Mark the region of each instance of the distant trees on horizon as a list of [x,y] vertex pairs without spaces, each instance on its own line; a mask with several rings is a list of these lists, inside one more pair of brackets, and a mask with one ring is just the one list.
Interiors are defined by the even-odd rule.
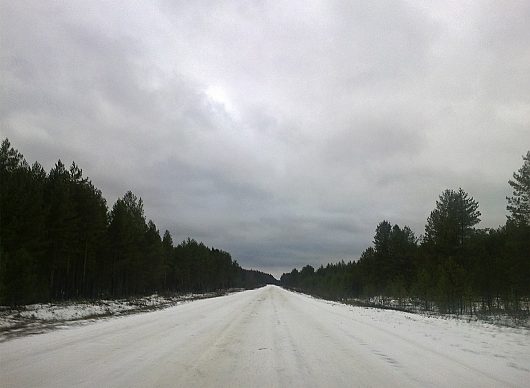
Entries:
[[168,230],[161,236],[154,222],[145,218],[142,199],[129,191],[109,209],[101,192],[82,174],[82,170],[73,162],[69,169],[59,160],[48,174],[37,161],[31,167],[6,138],[0,146],[0,303],[13,305],[78,298],[121,297],[159,292],[208,291],[238,287],[251,288],[276,281],[273,276],[258,271],[242,269],[228,252],[209,247],[192,239],[188,239],[175,246]]
[[509,182],[514,194],[507,198],[508,215],[506,224],[496,229],[474,229],[481,216],[478,202],[461,189],[443,191],[426,222],[425,235],[419,240],[406,225],[402,228],[385,220],[379,223],[376,228],[373,245],[365,250],[358,261],[342,262],[321,267],[316,270],[308,264],[299,271],[295,269],[281,276],[281,285],[328,298],[367,298],[378,296],[401,300],[406,298],[418,301],[426,309],[436,308],[440,311],[454,313],[473,312],[479,304],[479,310],[491,311],[497,309],[514,312],[519,312],[521,299],[530,297],[530,150],[523,158],[523,165]]

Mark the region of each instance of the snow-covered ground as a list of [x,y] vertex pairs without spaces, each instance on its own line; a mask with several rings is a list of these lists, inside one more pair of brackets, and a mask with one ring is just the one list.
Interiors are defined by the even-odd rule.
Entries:
[[441,313],[435,305],[426,310],[422,300],[411,298],[405,298],[400,300],[383,296],[374,296],[367,298],[348,298],[341,300],[345,303],[359,306],[398,310],[432,316],[438,316],[447,319],[456,319],[470,321],[480,321],[500,325],[516,327],[518,326],[523,327],[530,328],[530,298],[522,298],[520,301],[520,309],[519,314],[511,314],[506,311],[506,307],[500,299],[495,300],[492,311],[484,310],[481,302],[474,302],[474,313],[453,314],[447,313]]
[[329,302],[290,292],[274,286],[268,286],[260,289],[182,304],[162,310],[99,321],[88,325],[53,331],[40,335],[21,337],[0,343],[0,385],[8,387],[23,386],[63,387],[70,386],[277,386],[288,387],[389,386],[448,387],[527,386],[530,379],[530,333],[528,329],[503,327],[477,322],[436,318],[395,311],[363,308]]
[[215,296],[220,294],[212,292],[213,293],[192,293],[170,296],[153,295],[144,297],[124,299],[77,302],[49,303],[42,303],[23,306],[16,308],[10,308],[6,306],[0,306],[0,342],[15,335],[35,332],[75,322],[83,324],[97,318],[118,316],[143,311],[164,308],[182,303],[187,301]]

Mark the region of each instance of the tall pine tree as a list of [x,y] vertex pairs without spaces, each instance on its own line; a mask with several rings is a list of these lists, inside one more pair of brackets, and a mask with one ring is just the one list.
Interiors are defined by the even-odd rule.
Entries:
[[465,242],[470,236],[474,226],[479,222],[481,214],[478,208],[478,202],[476,201],[460,188],[458,191],[450,190],[445,190],[436,202],[436,207],[429,215],[425,229],[425,241],[429,244],[434,247],[436,251],[446,254],[453,254],[460,250],[464,247]]
[[508,204],[507,209],[510,213],[509,220],[522,224],[530,225],[530,151],[528,151],[525,157],[523,155],[523,166],[518,171],[513,173],[513,180],[509,180],[509,183],[513,190],[513,194],[511,197],[507,197]]

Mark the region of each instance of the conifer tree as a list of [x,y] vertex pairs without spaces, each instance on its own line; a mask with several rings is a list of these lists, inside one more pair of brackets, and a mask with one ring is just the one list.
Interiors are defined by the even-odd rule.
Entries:
[[464,246],[465,241],[470,235],[473,228],[480,220],[481,213],[478,209],[478,202],[476,201],[460,188],[458,191],[450,190],[445,190],[436,202],[436,207],[429,215],[425,229],[425,240],[441,253],[449,254],[453,254]]
[[523,166],[518,171],[513,173],[513,180],[509,180],[509,184],[513,189],[513,194],[511,197],[507,197],[508,204],[506,209],[511,213],[508,217],[510,220],[520,224],[530,225],[530,151],[528,151],[525,157],[523,155]]

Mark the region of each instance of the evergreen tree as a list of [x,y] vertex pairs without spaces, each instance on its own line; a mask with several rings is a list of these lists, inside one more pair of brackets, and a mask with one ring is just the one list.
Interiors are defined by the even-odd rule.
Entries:
[[[389,238],[389,257],[391,258],[390,281],[389,287],[395,291],[398,290],[402,295],[410,286],[412,281],[414,268],[413,267],[413,259],[415,255],[417,247],[417,241],[411,229],[407,226],[405,226],[401,229],[398,225],[394,225]],[[395,292],[391,292],[391,294],[396,294]]]
[[163,285],[164,267],[164,250],[158,229],[152,220],[150,220],[147,225],[144,241],[144,249],[142,267],[139,274],[140,278],[138,282],[140,286],[139,292],[143,293],[156,291],[159,286]]
[[48,235],[48,245],[47,254],[49,258],[49,263],[48,268],[50,288],[53,298],[58,298],[63,299],[69,297],[70,288],[72,287],[71,280],[71,273],[76,255],[77,241],[79,230],[79,221],[73,197],[73,180],[71,175],[63,163],[59,160],[49,174],[45,194],[45,199],[48,204],[49,208],[46,227]]
[[143,207],[143,201],[137,197],[129,190],[124,196],[116,201],[110,214],[109,235],[109,242],[111,249],[111,294],[115,296],[133,294],[138,291],[139,285],[137,282],[141,276],[142,246],[144,242],[145,234],[147,227],[145,221]]
[[530,151],[528,151],[525,157],[523,155],[523,166],[518,171],[513,173],[513,180],[509,180],[509,183],[513,190],[513,194],[511,197],[507,197],[508,204],[506,209],[511,213],[508,217],[510,220],[520,224],[530,225]]
[[174,252],[173,241],[170,232],[166,230],[163,237],[162,241],[163,257],[163,263],[162,267],[163,275],[163,289],[166,290],[168,289],[168,283],[170,274],[174,268],[173,258],[174,256]]
[[460,188],[458,191],[450,190],[445,190],[436,202],[436,207],[429,215],[425,229],[425,241],[433,246],[438,252],[446,254],[454,254],[464,246],[465,240],[469,238],[474,226],[479,222],[481,213],[478,209],[478,202],[476,201]]
[[389,252],[389,243],[392,226],[388,221],[384,220],[384,221],[380,222],[376,228],[376,232],[374,238],[374,247],[376,254],[382,257],[388,256]]

